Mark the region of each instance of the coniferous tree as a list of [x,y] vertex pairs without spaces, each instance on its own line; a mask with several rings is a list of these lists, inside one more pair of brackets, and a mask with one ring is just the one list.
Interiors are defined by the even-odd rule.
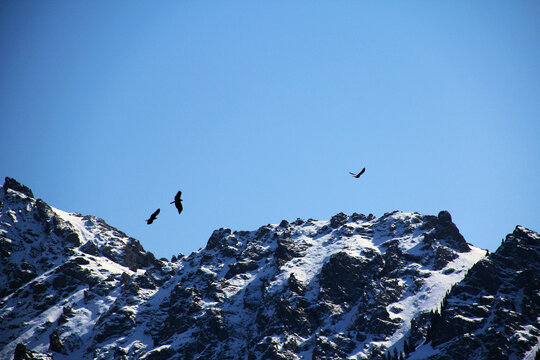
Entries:
[[409,338],[405,340],[404,347],[405,357],[408,357],[409,354],[415,351],[415,345],[410,336]]
[[438,310],[433,311],[433,309],[430,313],[430,325],[427,331],[426,338],[426,342],[427,342],[431,341],[441,322],[442,318],[441,313],[440,314]]
[[407,338],[404,340],[403,349],[404,352],[406,353],[404,354],[408,354],[409,344]]
[[447,291],[444,297],[443,298],[441,305],[441,313],[443,312],[443,308],[444,310],[447,306],[447,300],[449,292]]
[[425,342],[429,342],[432,340],[433,330],[433,311],[431,311],[430,314],[430,323],[428,326],[426,333],[426,337]]

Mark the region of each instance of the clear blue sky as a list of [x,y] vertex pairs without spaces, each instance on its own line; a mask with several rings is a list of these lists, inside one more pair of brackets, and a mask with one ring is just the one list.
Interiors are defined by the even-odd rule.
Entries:
[[[11,176],[33,189],[36,196],[63,210],[99,216],[136,239],[161,258],[202,248],[214,229],[253,230],[264,224],[300,218],[328,219],[338,212],[380,215],[395,210],[435,214],[446,208],[468,242],[493,251],[517,223],[540,232],[540,1],[431,2],[315,1],[138,2],[4,1],[0,4],[0,177]],[[169,203],[178,189],[183,191],[184,212],[179,216]],[[157,208],[162,208],[157,221],[149,227],[144,220]],[[348,173],[366,167],[366,173],[356,181]]]

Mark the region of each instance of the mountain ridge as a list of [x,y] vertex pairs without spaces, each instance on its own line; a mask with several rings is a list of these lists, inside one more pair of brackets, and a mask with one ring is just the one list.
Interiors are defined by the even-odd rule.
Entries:
[[[234,231],[224,228],[214,231],[205,247],[188,255],[158,260],[135,240],[96,217],[64,212],[35,199],[31,190],[8,177],[0,193],[0,231],[1,281],[8,285],[0,288],[0,358],[109,359],[300,359],[387,358],[402,353],[413,359],[449,359],[464,350],[471,359],[532,357],[538,346],[538,282],[536,278],[540,238],[536,232],[518,226],[497,251],[490,254],[467,243],[445,210],[437,216],[395,211],[380,216],[339,213],[327,221],[309,219],[265,225],[254,231]],[[460,315],[474,312],[476,327],[462,325]],[[501,341],[501,337],[509,340],[495,350],[477,345]],[[466,342],[455,342],[464,332],[473,332]],[[510,326],[496,313],[512,314]],[[520,334],[514,338],[504,333],[505,327]],[[480,279],[486,278],[497,279],[497,287]],[[499,294],[506,294],[510,301],[497,301]],[[512,262],[513,257],[525,258],[527,262]],[[513,263],[521,263],[527,270],[516,269]],[[464,306],[457,297],[467,298]]]

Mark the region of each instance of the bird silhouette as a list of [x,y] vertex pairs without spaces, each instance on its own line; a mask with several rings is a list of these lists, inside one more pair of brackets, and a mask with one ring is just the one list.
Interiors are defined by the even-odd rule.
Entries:
[[177,208],[179,214],[181,213],[183,209],[181,196],[182,192],[180,191],[179,190],[175,196],[174,201],[170,202],[170,204],[172,204],[174,203],[176,208]]
[[365,172],[365,167],[357,174],[355,174],[351,172],[349,172],[353,177],[358,178]]
[[146,220],[146,221],[148,225],[153,223],[153,222],[157,217],[158,213],[159,215],[160,209],[158,208],[155,212],[151,214],[150,218]]

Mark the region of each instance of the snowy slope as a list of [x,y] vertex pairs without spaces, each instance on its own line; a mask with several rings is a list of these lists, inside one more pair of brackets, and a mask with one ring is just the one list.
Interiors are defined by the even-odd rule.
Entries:
[[[424,351],[429,348],[434,352],[430,359],[451,359],[458,358],[463,354],[468,354],[468,359],[533,359],[538,350],[540,342],[540,235],[518,225],[513,233],[508,235],[499,249],[494,253],[476,263],[469,271],[466,278],[454,286],[441,305],[438,315],[431,322],[430,346],[424,346]],[[413,359],[422,359],[426,357],[421,352],[411,354]]]
[[93,336],[94,326],[114,302],[120,291],[118,287],[124,278],[133,276],[139,266],[155,261],[151,255],[144,252],[137,241],[109,226],[102,220],[94,217],[69,214],[54,208],[24,193],[8,188],[4,185],[0,193],[2,211],[0,217],[0,251],[2,258],[0,265],[0,278],[3,285],[0,291],[4,296],[0,301],[0,359],[11,357],[17,344],[22,343],[35,351],[44,352],[50,349],[51,338],[60,333],[66,348],[63,352],[77,348]]
[[[394,211],[381,217],[338,214],[328,221],[302,220],[265,225],[254,231],[215,230],[204,249],[171,261],[157,260],[136,241],[95,217],[63,212],[35,199],[31,191],[10,179],[0,191],[0,275],[3,285],[0,291],[0,359],[11,359],[16,350],[28,358],[85,359],[375,359],[406,350],[413,359],[446,359],[458,345],[446,330],[448,326],[433,325],[434,310],[453,315],[458,325],[460,312],[450,310],[459,304],[460,286],[466,284],[468,305],[502,296],[520,298],[528,291],[526,284],[476,298],[471,286],[481,287],[470,273],[481,264],[494,261],[493,256],[467,243],[445,210],[436,216]],[[509,349],[517,356],[531,356],[538,341],[532,337],[539,328],[532,315],[519,318],[518,335],[509,338]],[[527,247],[538,247],[534,233],[524,229]],[[511,281],[517,270],[512,267],[500,281]],[[535,297],[527,310],[538,315]],[[488,335],[479,338],[484,342],[489,341],[489,326],[484,326]],[[519,234],[508,240],[507,248],[511,249],[512,239],[524,237]],[[498,262],[497,268],[505,269],[504,262]],[[505,258],[515,256],[507,249]],[[468,312],[463,322],[473,318]]]

